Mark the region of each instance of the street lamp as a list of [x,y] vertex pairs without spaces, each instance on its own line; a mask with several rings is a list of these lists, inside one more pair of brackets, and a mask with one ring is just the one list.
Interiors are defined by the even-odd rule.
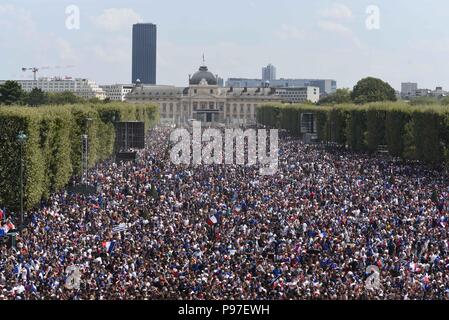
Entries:
[[23,146],[27,138],[23,131],[20,131],[18,135],[17,134],[17,139],[20,144],[20,210],[21,220],[21,224],[22,226],[24,222],[23,201],[23,161]]
[[81,139],[82,137],[82,176],[81,180],[82,184],[87,183],[88,175],[88,166],[89,154],[88,156],[89,150],[89,143],[88,139],[89,127],[90,123],[94,120],[91,118],[86,118],[86,120],[85,134],[82,134]]

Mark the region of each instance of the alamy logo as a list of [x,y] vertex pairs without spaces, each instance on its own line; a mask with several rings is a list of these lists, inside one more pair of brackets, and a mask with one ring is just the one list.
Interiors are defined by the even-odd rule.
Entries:
[[80,10],[78,6],[74,5],[70,5],[66,7],[65,12],[67,16],[65,21],[65,25],[68,30],[79,30],[80,28]]
[[366,268],[366,274],[369,275],[365,281],[366,288],[370,290],[380,289],[380,271],[378,267],[373,265],[371,265]]
[[369,30],[379,30],[380,28],[380,8],[375,5],[371,5],[366,8],[366,12],[368,15],[365,21],[366,28]]
[[80,289],[81,275],[80,269],[77,265],[72,265],[67,267],[65,272],[67,277],[66,279],[65,286],[67,289],[71,290],[75,289],[78,290]]
[[[267,129],[260,130],[248,129],[244,131],[241,129],[225,129],[223,139],[223,130],[212,128],[202,130],[201,126],[201,122],[195,121],[192,126],[193,127],[192,134],[186,129],[175,129],[171,134],[170,138],[171,142],[175,144],[171,150],[170,157],[172,163],[177,164],[196,165],[223,164],[223,159],[225,164],[230,165],[234,164],[241,165],[260,165],[259,171],[261,175],[272,175],[277,173],[279,152],[278,147],[278,130],[269,130],[269,146],[267,143]],[[245,164],[245,152],[247,155],[247,160]],[[267,145],[270,148],[267,155]],[[247,142],[245,145],[245,138]]]

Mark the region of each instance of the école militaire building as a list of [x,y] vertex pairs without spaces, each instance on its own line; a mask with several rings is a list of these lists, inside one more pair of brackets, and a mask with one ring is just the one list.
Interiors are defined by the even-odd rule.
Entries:
[[148,85],[138,81],[131,92],[126,97],[126,101],[132,103],[155,103],[159,105],[161,121],[179,124],[187,124],[191,119],[211,124],[254,124],[256,120],[256,111],[257,107],[267,103],[280,102],[302,102],[306,101],[317,102],[319,98],[319,88],[315,87],[296,88],[296,90],[280,90],[280,88],[272,88],[266,85],[255,88],[245,88],[223,87],[218,84],[218,76],[209,71],[207,66],[203,65],[189,79],[189,87],[161,86]]

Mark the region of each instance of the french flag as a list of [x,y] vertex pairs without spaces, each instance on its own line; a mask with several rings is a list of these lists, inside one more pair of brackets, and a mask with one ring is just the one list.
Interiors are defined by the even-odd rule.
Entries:
[[115,240],[111,240],[113,241],[102,242],[102,246],[105,248],[108,253],[110,253],[114,250],[116,241]]
[[210,226],[212,226],[218,223],[218,220],[216,216],[214,215],[210,217],[207,220],[207,224]]
[[6,234],[11,230],[15,230],[15,228],[14,224],[13,224],[10,222],[8,222],[8,223],[4,225],[1,229],[3,230],[4,234]]

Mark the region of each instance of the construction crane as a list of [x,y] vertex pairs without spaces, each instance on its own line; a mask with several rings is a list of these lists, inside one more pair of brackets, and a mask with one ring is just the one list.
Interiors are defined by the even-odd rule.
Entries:
[[34,80],[37,80],[37,72],[40,70],[56,69],[71,68],[76,66],[70,65],[66,66],[55,66],[49,67],[51,66],[37,67],[29,67],[31,68],[24,67],[23,66],[22,71],[25,72],[29,70],[33,72]]
[[27,68],[23,67],[22,70],[24,72],[28,70],[31,70],[33,72],[34,76],[34,80],[36,80],[36,74],[39,70],[40,69],[35,67],[31,68]]

